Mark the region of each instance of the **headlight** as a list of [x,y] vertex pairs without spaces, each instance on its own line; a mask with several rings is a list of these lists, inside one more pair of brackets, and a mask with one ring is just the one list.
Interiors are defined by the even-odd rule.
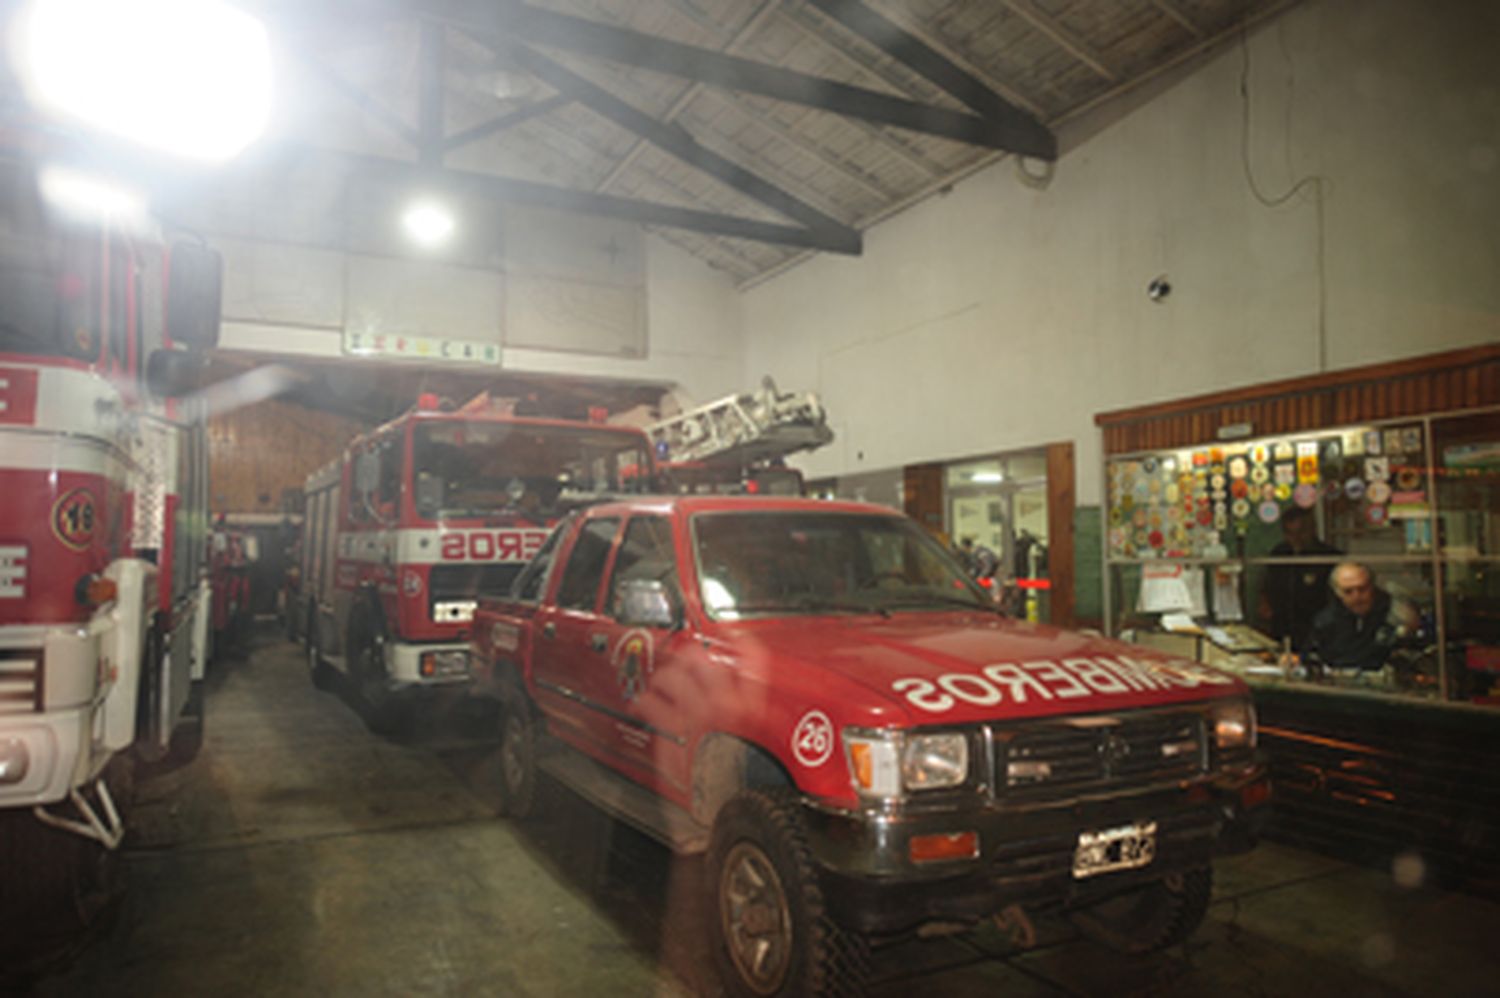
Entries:
[[1232,700],[1216,704],[1213,713],[1214,735],[1215,744],[1218,749],[1254,748],[1256,742],[1256,727],[1254,710],[1250,700]]
[[967,778],[969,749],[967,736],[960,733],[909,735],[903,732],[869,731],[845,728],[843,737],[853,785],[862,796],[886,799],[900,797],[904,791],[919,791],[952,787],[962,785]]

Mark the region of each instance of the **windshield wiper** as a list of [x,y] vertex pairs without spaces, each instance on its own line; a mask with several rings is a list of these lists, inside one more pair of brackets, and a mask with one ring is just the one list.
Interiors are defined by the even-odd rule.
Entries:
[[930,593],[885,601],[883,607],[906,607],[936,604],[944,606],[951,606],[975,611],[999,613],[999,608],[969,599],[941,593]]

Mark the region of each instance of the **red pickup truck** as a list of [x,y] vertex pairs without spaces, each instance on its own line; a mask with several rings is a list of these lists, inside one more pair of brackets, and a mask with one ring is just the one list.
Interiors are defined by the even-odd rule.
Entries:
[[685,852],[705,852],[709,916],[719,968],[731,993],[756,996],[857,991],[871,939],[969,924],[1004,912],[1010,924],[1029,929],[1026,912],[1062,909],[1098,938],[1128,951],[1146,951],[1185,939],[1202,920],[1209,900],[1212,857],[1251,847],[1270,795],[1248,690],[1234,677],[1134,646],[1004,618],[947,552],[910,519],[874,506],[778,498],[691,496],[614,502],[588,508],[559,525],[504,598],[481,601],[473,629],[477,688],[501,704],[496,789],[504,811],[522,817],[532,809],[538,771],[544,769],[615,815]]

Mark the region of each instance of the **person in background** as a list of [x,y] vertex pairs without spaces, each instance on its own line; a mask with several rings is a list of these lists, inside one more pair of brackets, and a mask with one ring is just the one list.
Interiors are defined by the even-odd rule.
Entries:
[[993,551],[984,545],[976,545],[972,537],[964,537],[961,542],[960,554],[971,576],[977,579],[992,578],[999,566],[999,559]]
[[1313,620],[1308,647],[1309,655],[1329,667],[1378,670],[1384,667],[1398,640],[1417,629],[1419,621],[1413,608],[1378,587],[1373,571],[1363,564],[1346,560],[1335,566],[1331,574],[1331,587],[1336,599],[1321,610]]
[[[1258,611],[1263,626],[1272,637],[1298,652],[1305,650],[1314,619],[1329,602],[1329,582],[1332,564],[1273,564],[1266,571]],[[1285,512],[1281,520],[1283,539],[1270,550],[1272,558],[1304,558],[1341,556],[1343,551],[1318,539],[1312,510],[1294,506]]]

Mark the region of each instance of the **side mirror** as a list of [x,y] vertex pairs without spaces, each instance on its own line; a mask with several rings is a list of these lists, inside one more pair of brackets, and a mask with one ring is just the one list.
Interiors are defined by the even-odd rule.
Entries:
[[204,357],[198,354],[168,349],[158,349],[151,352],[147,360],[146,377],[147,388],[154,395],[160,398],[176,399],[190,394],[198,388],[200,377],[206,366]]
[[174,342],[195,349],[210,349],[217,345],[220,327],[223,262],[220,253],[210,248],[194,242],[175,242],[169,250],[165,310],[166,333]]
[[680,616],[672,595],[665,584],[658,580],[637,579],[624,581],[615,594],[614,614],[621,623],[627,626],[674,628],[680,624]]
[[378,486],[379,467],[377,453],[368,450],[359,454],[356,458],[354,470],[354,491],[362,500],[366,500],[373,495]]
[[437,475],[421,471],[416,478],[414,488],[414,501],[418,512],[425,516],[435,516],[444,505],[446,488],[443,479]]

